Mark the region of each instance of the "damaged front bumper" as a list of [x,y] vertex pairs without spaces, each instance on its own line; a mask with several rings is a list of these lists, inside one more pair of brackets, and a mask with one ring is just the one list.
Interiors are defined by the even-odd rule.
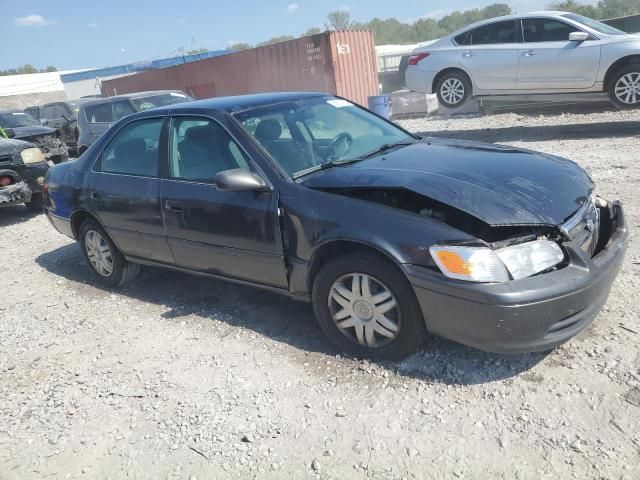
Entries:
[[420,303],[428,331],[434,334],[483,350],[500,353],[512,353],[538,351],[551,349],[569,340],[589,325],[599,313],[607,299],[613,282],[622,264],[628,241],[628,236],[623,210],[619,203],[613,203],[611,208],[613,228],[603,249],[592,258],[576,242],[567,242],[563,244],[569,259],[567,265],[560,269],[531,277],[498,284],[485,284],[451,280],[436,272],[412,265],[404,265],[405,271]]
[[17,205],[30,202],[32,194],[31,190],[23,180],[19,182],[5,187],[0,187],[0,207],[5,207]]

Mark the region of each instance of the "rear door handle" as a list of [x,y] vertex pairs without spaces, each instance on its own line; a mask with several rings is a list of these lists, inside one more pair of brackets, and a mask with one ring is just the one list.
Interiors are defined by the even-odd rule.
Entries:
[[165,202],[165,209],[174,212],[182,212],[183,210],[183,205],[181,201],[177,201],[167,200]]
[[90,197],[93,200],[98,200],[100,198],[100,194],[97,192],[91,192]]
[[524,52],[524,56],[526,57],[530,57],[535,55],[536,54],[532,51],[531,50]]
[[464,58],[468,58],[473,57],[473,53],[469,52],[464,52],[463,55]]

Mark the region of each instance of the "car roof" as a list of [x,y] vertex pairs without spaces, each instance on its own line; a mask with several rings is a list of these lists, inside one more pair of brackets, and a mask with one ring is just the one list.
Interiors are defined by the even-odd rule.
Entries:
[[552,11],[536,11],[517,14],[513,14],[485,19],[466,26],[452,33],[444,38],[453,37],[483,25],[486,25],[502,21],[512,20],[516,20],[534,16],[537,17],[542,17],[557,18],[562,17],[571,12],[559,11]]
[[270,92],[263,93],[211,98],[176,104],[160,107],[154,110],[174,110],[198,108],[218,110],[228,112],[233,112],[285,102],[326,96],[331,94],[319,92]]
[[154,91],[148,91],[131,93],[108,97],[96,98],[76,99],[81,101],[80,107],[86,107],[96,105],[103,103],[110,103],[116,101],[120,99],[129,98],[139,98],[174,93],[185,95],[183,91],[177,90],[158,90]]

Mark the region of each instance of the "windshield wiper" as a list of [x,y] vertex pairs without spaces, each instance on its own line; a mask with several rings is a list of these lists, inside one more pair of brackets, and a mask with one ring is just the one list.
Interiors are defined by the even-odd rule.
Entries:
[[392,143],[387,143],[382,145],[376,149],[370,152],[357,158],[360,160],[369,158],[378,154],[399,146],[407,146],[416,143],[412,141],[403,140],[398,142]]

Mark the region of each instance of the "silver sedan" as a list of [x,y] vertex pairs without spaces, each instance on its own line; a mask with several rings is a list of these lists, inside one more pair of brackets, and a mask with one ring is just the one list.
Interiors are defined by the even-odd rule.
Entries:
[[577,14],[564,12],[538,12],[529,14],[504,16],[476,23],[449,35],[426,47],[416,49],[410,58],[406,72],[406,85],[411,90],[427,93],[436,93],[441,104],[451,108],[461,107],[470,97],[493,95],[606,92],[613,103],[620,108],[630,108],[640,106],[640,34],[631,35],[598,21]]

